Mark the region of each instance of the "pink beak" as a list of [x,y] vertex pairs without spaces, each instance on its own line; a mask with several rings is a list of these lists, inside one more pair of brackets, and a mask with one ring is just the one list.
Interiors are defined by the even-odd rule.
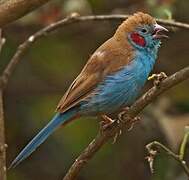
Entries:
[[153,37],[154,39],[167,38],[168,38],[168,36],[164,34],[160,34],[160,32],[164,31],[168,32],[168,30],[164,27],[158,24],[155,24],[154,28]]

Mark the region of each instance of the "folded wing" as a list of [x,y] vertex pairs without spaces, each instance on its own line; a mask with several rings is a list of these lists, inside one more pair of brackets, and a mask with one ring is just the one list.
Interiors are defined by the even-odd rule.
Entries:
[[127,65],[132,58],[133,54],[130,48],[124,49],[124,51],[120,47],[118,42],[114,42],[112,41],[116,41],[112,38],[107,41],[99,48],[96,51],[91,57],[81,72],[71,85],[65,94],[60,101],[57,107],[57,111],[62,113],[75,106],[76,105],[91,94],[100,82],[104,81],[103,80],[106,76],[119,70],[126,65]]

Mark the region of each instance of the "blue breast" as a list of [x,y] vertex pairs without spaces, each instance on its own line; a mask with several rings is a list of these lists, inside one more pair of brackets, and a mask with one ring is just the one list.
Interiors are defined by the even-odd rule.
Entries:
[[119,71],[113,74],[106,77],[103,82],[99,84],[95,90],[94,95],[91,97],[82,102],[81,103],[81,113],[86,114],[111,113],[116,111],[125,106],[129,106],[130,105],[135,101],[146,81],[150,72],[152,69],[155,62],[156,56],[156,54],[151,54],[143,52],[144,53],[138,52],[137,51],[135,57],[133,60],[130,64],[124,67]]

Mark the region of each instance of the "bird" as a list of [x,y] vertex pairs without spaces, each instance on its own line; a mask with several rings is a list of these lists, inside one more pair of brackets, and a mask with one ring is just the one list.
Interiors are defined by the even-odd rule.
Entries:
[[58,104],[55,115],[49,123],[29,142],[12,162],[9,168],[13,168],[29,156],[59,127],[61,127],[81,116],[98,116],[102,117],[105,124],[109,124],[113,121],[109,116],[109,114],[116,112],[120,109],[130,106],[138,97],[156,61],[158,54],[158,50],[160,46],[162,38],[167,37],[164,32],[169,30],[158,24],[152,16],[146,13],[140,12],[136,12],[121,23],[111,38],[110,38],[99,47],[91,56],[79,75],[76,78],[70,86]]

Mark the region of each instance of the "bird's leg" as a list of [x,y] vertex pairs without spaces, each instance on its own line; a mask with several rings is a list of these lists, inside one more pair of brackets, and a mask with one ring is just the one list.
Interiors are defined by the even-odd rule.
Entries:
[[126,122],[123,120],[124,119],[124,115],[128,113],[129,109],[129,107],[124,107],[118,115],[118,121],[124,123]]
[[137,117],[133,118],[130,123],[130,125],[128,125],[128,131],[131,131],[136,123],[142,120],[141,119],[138,115]]
[[129,110],[129,107],[126,107],[122,109],[122,110],[118,115],[118,122],[120,123],[121,122],[127,124],[128,128],[128,131],[132,130],[135,124],[141,120],[141,118],[137,116],[137,117],[131,119],[125,120],[124,119],[124,115],[126,115]]
[[167,76],[164,72],[162,72],[158,74],[153,74],[147,78],[149,79],[147,80],[153,80],[153,82],[154,86],[159,86],[162,80],[163,80],[168,77]]
[[101,115],[102,121],[100,123],[101,128],[104,130],[110,126],[114,121],[113,119],[112,119],[108,116],[104,114],[105,115]]
[[[112,119],[108,116],[106,115],[101,115],[102,120],[100,124],[100,125],[102,129],[103,130],[104,130],[110,127],[112,124],[113,123],[116,121]],[[121,128],[115,135],[113,139],[113,143],[112,141],[113,145],[117,140],[117,139],[121,134],[122,133]],[[120,122],[118,121],[117,121],[118,123]]]

